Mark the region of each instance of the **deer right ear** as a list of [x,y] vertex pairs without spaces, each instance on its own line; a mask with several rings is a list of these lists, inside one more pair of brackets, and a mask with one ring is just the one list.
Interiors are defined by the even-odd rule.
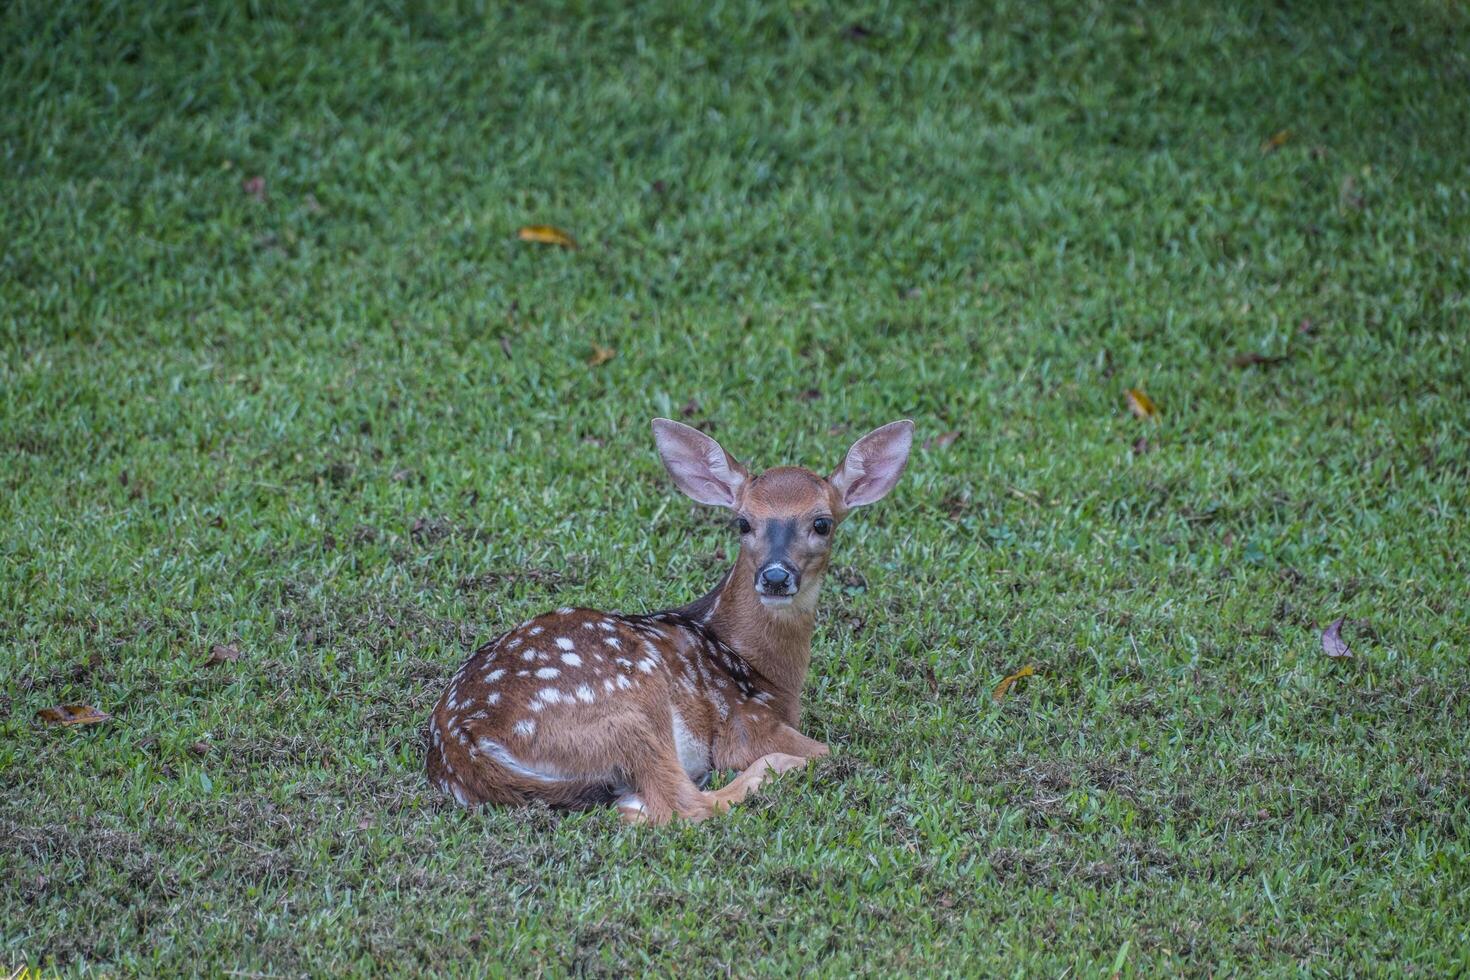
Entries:
[[669,419],[655,418],[652,423],[656,445],[666,468],[681,491],[697,502],[710,505],[733,507],[740,487],[749,477],[748,471],[712,438],[696,429]]

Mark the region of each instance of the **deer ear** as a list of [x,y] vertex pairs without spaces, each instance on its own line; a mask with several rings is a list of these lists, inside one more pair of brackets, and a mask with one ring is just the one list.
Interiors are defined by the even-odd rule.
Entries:
[[914,422],[900,419],[867,433],[850,448],[843,462],[828,480],[838,492],[845,507],[850,508],[873,503],[885,496],[896,484],[904,469],[912,445]]
[[742,464],[727,453],[714,439],[694,428],[665,418],[655,418],[652,423],[656,445],[666,468],[681,491],[694,500],[704,504],[733,507],[740,487],[748,479],[749,473]]

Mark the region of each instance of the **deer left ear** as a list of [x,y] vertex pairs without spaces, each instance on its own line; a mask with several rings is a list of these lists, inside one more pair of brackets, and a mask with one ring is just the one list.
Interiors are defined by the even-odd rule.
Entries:
[[909,420],[899,420],[875,429],[857,441],[849,450],[841,466],[829,477],[829,481],[838,492],[845,508],[852,508],[873,503],[885,496],[896,484],[904,469],[912,446],[914,423]]

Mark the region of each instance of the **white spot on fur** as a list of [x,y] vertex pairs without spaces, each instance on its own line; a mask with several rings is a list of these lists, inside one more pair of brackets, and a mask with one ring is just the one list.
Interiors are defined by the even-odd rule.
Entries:
[[531,719],[522,719],[513,726],[513,732],[519,735],[527,737],[533,735],[536,729],[536,722]]
[[613,678],[606,678],[603,682],[604,689],[609,692],[613,691],[615,685]]
[[623,667],[626,670],[631,670],[633,665],[631,661],[622,657],[616,658],[616,663]]
[[603,642],[614,649],[621,649],[621,642],[616,636],[610,636],[604,638]]
[[546,704],[558,704],[563,698],[563,693],[558,689],[550,687],[545,687],[538,692],[539,699]]
[[594,693],[588,685],[583,684],[577,687],[575,694],[577,699],[585,703],[592,703],[595,697]]
[[581,657],[574,653],[569,652],[562,654],[561,659],[565,664],[571,667],[580,667],[583,663]]
[[556,610],[556,614],[565,616],[570,614],[574,611],[573,607],[560,607]]
[[525,676],[529,676],[530,672],[529,670],[523,670],[525,669],[516,671],[516,676],[524,677]]
[[639,670],[645,673],[651,673],[655,666],[655,660],[650,657],[639,661],[637,665]]
[[574,649],[574,644],[572,640],[566,637],[558,637],[555,642],[557,647],[565,651],[570,651]]
[[527,649],[522,655],[524,660],[528,662],[533,661],[537,655],[535,651],[531,649]]
[[544,631],[544,627],[538,625],[533,627],[528,631],[530,635],[534,636],[539,635]]
[[632,686],[630,679],[627,675],[619,675],[616,680],[617,685],[619,689],[626,689]]
[[611,620],[605,619],[598,624],[600,629],[606,632],[615,632],[616,627]]
[[[498,692],[492,692],[486,697],[486,701],[488,704],[493,706],[498,704],[501,698],[501,694]],[[485,717],[487,713],[481,712],[476,717]]]
[[560,675],[560,670],[553,667],[546,667],[538,669],[535,673],[536,677],[543,679],[551,679]]
[[520,646],[523,642],[523,638],[518,636],[511,639],[507,644],[507,650],[513,650]]
[[494,759],[501,766],[518,776],[545,782],[564,782],[568,778],[552,770],[530,766],[513,756],[504,745],[492,739],[484,738],[478,741],[477,745],[480,751]]
[[493,683],[497,681],[506,674],[506,670],[502,668],[498,668],[485,675],[485,683]]
[[647,808],[643,800],[635,794],[629,794],[619,799],[616,805],[618,809],[634,814],[642,814],[646,812]]
[[707,686],[706,690],[708,698],[715,704],[721,720],[727,720],[729,713],[729,708],[725,699],[714,686]]

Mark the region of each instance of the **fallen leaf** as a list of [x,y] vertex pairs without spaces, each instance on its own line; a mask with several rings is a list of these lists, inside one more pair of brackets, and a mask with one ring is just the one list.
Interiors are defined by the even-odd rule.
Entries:
[[242,181],[241,188],[243,192],[258,202],[265,202],[267,195],[265,179],[261,176],[253,176]]
[[1272,365],[1284,362],[1287,358],[1283,355],[1270,356],[1254,351],[1248,351],[1236,355],[1231,361],[1232,366],[1238,368],[1244,368],[1255,365]]
[[926,450],[934,448],[947,448],[960,438],[962,432],[956,431],[947,431],[926,439],[921,446]]
[[587,360],[588,365],[595,367],[602,365],[613,359],[616,355],[615,349],[594,344],[592,353]]
[[1129,407],[1136,417],[1147,420],[1158,420],[1160,413],[1158,407],[1148,395],[1138,388],[1127,388],[1124,393]]
[[67,726],[98,724],[110,720],[111,716],[90,705],[65,704],[54,707],[42,709],[37,712],[37,718],[49,724]]
[[992,695],[993,700],[998,703],[1002,701],[1016,682],[1023,678],[1030,677],[1036,673],[1033,665],[1028,665],[1005,677],[995,688]]
[[209,750],[209,745],[205,742],[201,741],[197,741],[190,746],[190,751],[197,755],[202,756],[208,754]]
[[1290,129],[1281,129],[1275,133],[1262,143],[1261,149],[1263,153],[1270,153],[1279,149],[1289,141],[1292,135]]
[[520,228],[517,236],[521,241],[554,245],[576,250],[579,246],[570,234],[556,227],[547,225],[533,225]]
[[1341,636],[1341,629],[1346,617],[1340,617],[1322,632],[1321,641],[1323,649],[1327,656],[1331,658],[1351,658],[1355,656]]
[[939,686],[934,668],[931,664],[926,664],[924,668],[925,676],[926,681],[932,695],[937,697],[939,693]]
[[215,644],[211,648],[209,656],[205,662],[205,666],[227,663],[233,663],[238,661],[241,655],[239,649],[234,645]]

